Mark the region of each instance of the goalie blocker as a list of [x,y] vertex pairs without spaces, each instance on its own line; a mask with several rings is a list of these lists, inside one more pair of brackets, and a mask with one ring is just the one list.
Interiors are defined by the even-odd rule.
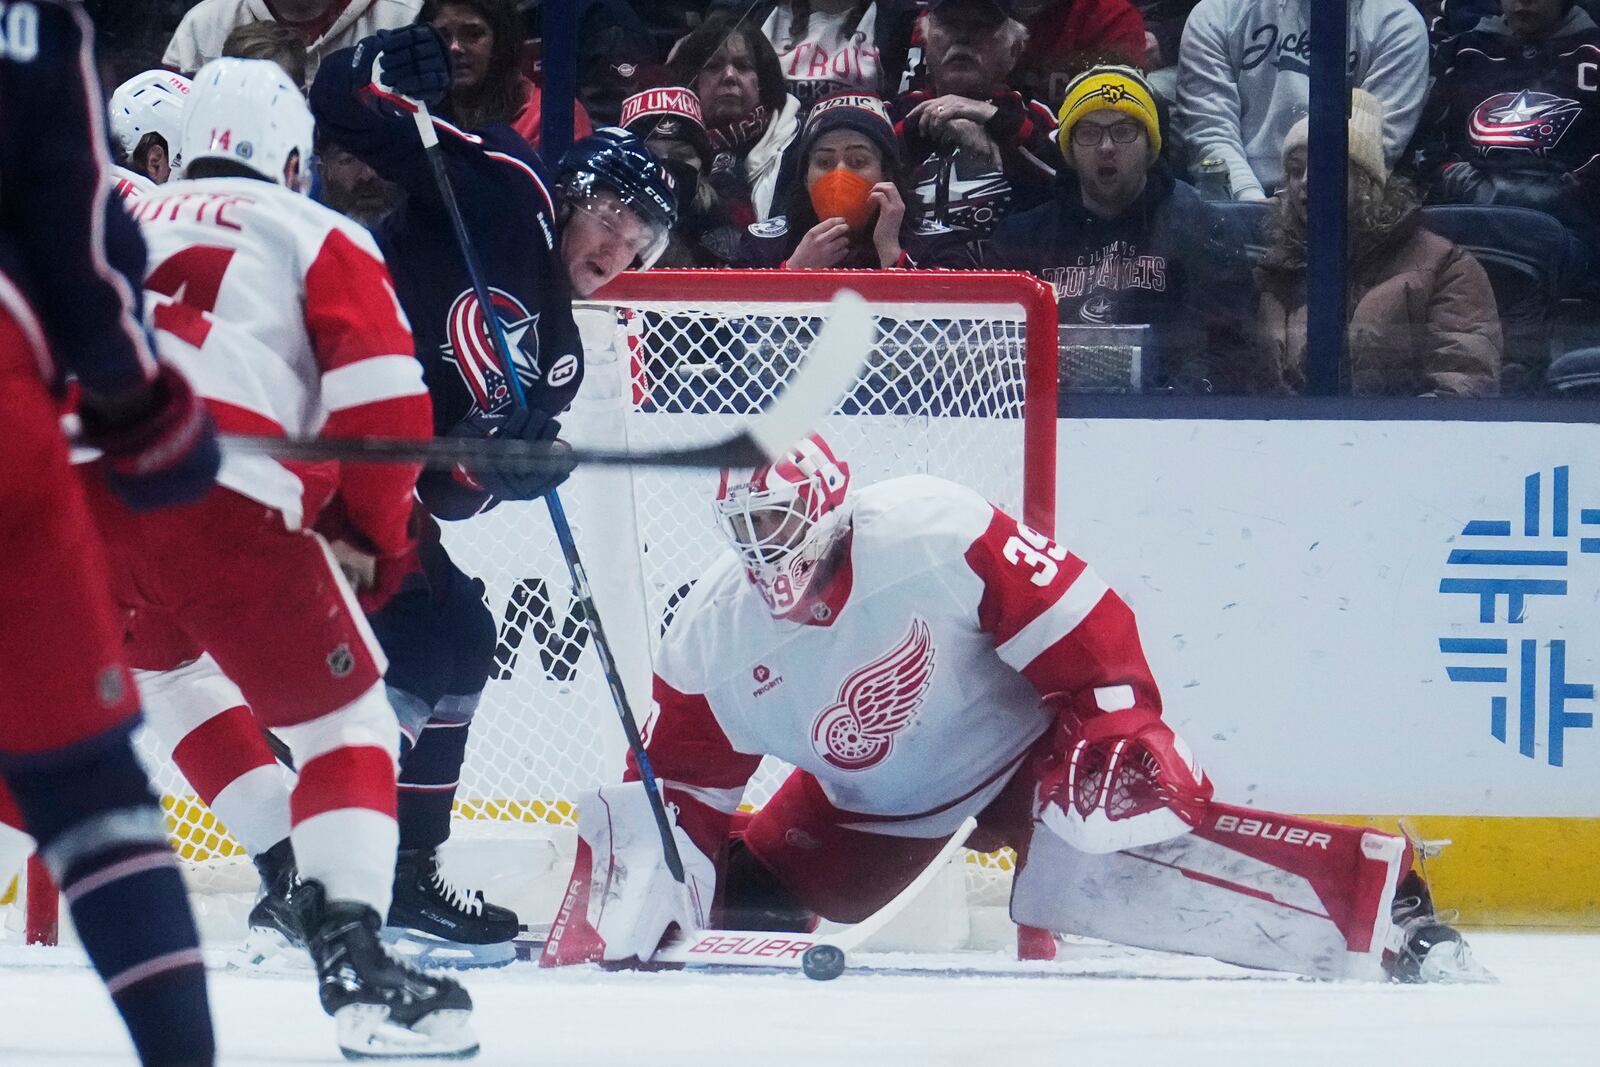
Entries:
[[[723,475],[715,511],[734,552],[708,570],[679,608],[656,657],[655,708],[646,751],[675,817],[672,832],[688,874],[682,887],[670,875],[642,787],[636,781],[580,798],[579,858],[542,962],[652,960],[672,926],[807,931],[818,918],[858,924],[879,912],[925,868],[966,817],[977,817],[968,847],[1018,851],[1011,914],[1020,924],[1321,977],[1465,977],[1471,957],[1454,931],[1434,920],[1405,841],[1392,835],[1219,804],[1192,753],[1166,724],[1130,609],[1081,559],[955,484],[915,475],[851,491],[848,465],[816,434],[777,464]],[[744,788],[765,754],[798,768],[755,816],[737,814]]]

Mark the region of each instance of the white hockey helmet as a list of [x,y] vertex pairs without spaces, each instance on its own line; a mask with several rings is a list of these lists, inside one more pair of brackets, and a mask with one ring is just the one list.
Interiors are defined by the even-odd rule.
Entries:
[[226,57],[209,61],[196,73],[182,128],[181,145],[186,167],[201,159],[224,159],[244,166],[269,180],[303,193],[310,187],[314,120],[303,96],[279,65],[272,61]]
[[819,566],[846,528],[849,469],[820,434],[811,434],[777,462],[759,468],[723,471],[714,505],[720,530],[743,562],[748,577],[774,616],[787,615],[804,602]]
[[118,86],[111,96],[108,107],[110,132],[125,161],[132,161],[136,150],[147,135],[156,133],[164,140],[171,167],[175,171],[180,170],[181,152],[180,143],[183,118],[192,83],[183,75],[163,70],[149,70],[136,75]]

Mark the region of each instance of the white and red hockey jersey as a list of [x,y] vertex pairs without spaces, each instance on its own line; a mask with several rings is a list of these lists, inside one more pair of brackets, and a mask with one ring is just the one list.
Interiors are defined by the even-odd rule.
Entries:
[[772,617],[730,551],[700,580],[679,608],[659,652],[647,752],[682,825],[711,856],[763,754],[772,755],[814,775],[834,806],[861,817],[850,828],[895,836],[934,837],[947,834],[994,799],[1053,720],[1041,695],[1092,692],[1106,711],[1135,706],[1160,712],[1160,695],[1146,663],[1130,608],[1081,560],[959,485],[917,474],[861,488],[850,498],[848,569],[829,583],[827,617],[801,623]]
[[[161,357],[175,363],[208,403],[222,431],[273,436],[324,437],[375,435],[427,439],[432,436],[431,407],[407,323],[377,245],[363,227],[279,185],[243,177],[167,183],[127,206],[141,227],[150,254],[144,290]],[[218,483],[282,512],[291,529],[310,524],[336,489],[351,523],[385,553],[404,546],[417,466],[352,464],[341,470],[326,464],[287,464],[262,456],[226,453]]]
[[134,171],[118,165],[112,165],[109,169],[110,182],[113,194],[128,206],[157,189],[156,183]]

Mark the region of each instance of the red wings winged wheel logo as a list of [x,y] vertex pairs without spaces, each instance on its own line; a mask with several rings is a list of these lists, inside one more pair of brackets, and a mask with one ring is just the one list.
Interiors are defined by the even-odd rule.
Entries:
[[861,771],[879,763],[891,753],[894,737],[909,725],[920,707],[931,682],[936,660],[929,627],[922,619],[913,619],[909,633],[895,648],[851,673],[841,685],[837,702],[824,709],[813,727],[813,748],[828,764],[845,771]]

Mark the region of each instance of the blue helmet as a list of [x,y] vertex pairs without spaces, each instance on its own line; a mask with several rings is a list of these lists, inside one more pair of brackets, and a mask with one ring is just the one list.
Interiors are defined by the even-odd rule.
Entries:
[[643,223],[649,235],[648,245],[638,250],[640,269],[648,269],[665,249],[670,232],[678,218],[677,196],[667,171],[639,137],[620,127],[605,127],[576,142],[561,159],[557,174],[559,188],[567,202],[581,208],[600,191],[611,193]]

